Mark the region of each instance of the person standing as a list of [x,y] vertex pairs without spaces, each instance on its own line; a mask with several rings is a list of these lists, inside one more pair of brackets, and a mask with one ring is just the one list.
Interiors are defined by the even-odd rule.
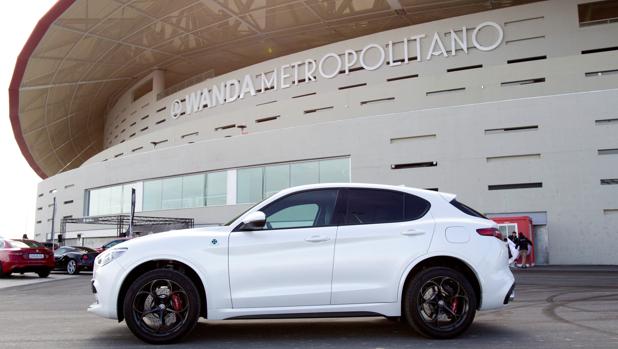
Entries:
[[519,255],[521,258],[521,266],[522,268],[526,268],[528,267],[527,262],[527,256],[529,255],[531,247],[532,247],[532,243],[525,235],[521,234],[520,235],[517,239],[517,244],[519,251]]

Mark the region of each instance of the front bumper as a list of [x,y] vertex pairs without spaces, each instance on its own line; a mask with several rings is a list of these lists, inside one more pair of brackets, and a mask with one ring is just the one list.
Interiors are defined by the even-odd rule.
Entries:
[[125,269],[116,261],[114,261],[101,268],[95,267],[93,274],[93,278],[91,281],[91,285],[95,298],[95,302],[90,305],[87,310],[89,312],[102,317],[113,319],[117,319],[117,303],[119,290],[121,286]]

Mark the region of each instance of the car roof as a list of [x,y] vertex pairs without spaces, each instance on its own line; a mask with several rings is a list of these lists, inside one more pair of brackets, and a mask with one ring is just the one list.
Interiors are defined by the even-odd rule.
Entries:
[[403,185],[389,185],[381,184],[359,183],[321,183],[319,184],[312,184],[293,187],[285,189],[279,192],[277,196],[280,196],[299,191],[316,189],[333,188],[353,188],[374,189],[391,190],[404,192],[419,196],[426,199],[434,199],[441,198],[448,201],[452,200],[457,196],[454,194],[416,188]]

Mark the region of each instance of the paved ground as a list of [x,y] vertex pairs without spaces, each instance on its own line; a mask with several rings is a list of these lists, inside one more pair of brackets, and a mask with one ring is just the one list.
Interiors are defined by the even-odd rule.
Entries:
[[26,273],[22,275],[18,274],[13,274],[12,277],[4,279],[0,279],[0,290],[13,287],[20,286],[35,284],[46,282],[71,278],[76,278],[79,276],[72,276],[67,274],[53,273],[48,277],[43,279],[39,278],[37,274],[33,273]]
[[[470,330],[458,339],[446,341],[427,340],[413,333],[404,325],[381,318],[302,320],[234,321],[212,322],[202,320],[194,332],[177,347],[196,348],[355,348],[458,348],[618,348],[618,268],[606,267],[547,267],[515,272],[518,283],[517,300],[504,310],[479,313]],[[53,281],[6,288],[2,286],[8,280],[0,280],[0,348],[44,347],[49,348],[127,348],[153,348],[134,338],[124,324],[90,315],[84,310],[93,300],[89,287],[90,274],[60,279],[63,275],[53,274]]]

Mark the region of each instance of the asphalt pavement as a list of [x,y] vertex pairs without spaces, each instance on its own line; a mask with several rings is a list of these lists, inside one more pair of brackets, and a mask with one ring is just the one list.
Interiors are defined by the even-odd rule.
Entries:
[[[498,311],[479,312],[471,328],[461,337],[451,340],[432,340],[421,337],[401,323],[381,318],[271,320],[200,321],[194,332],[177,345],[166,347],[201,348],[355,348],[460,348],[618,348],[618,267],[546,267],[516,271],[516,300],[506,308]],[[83,274],[72,278],[62,274],[52,274],[52,279],[20,285],[18,281],[27,275],[0,280],[0,348],[153,348],[134,337],[124,323],[97,317],[86,312],[86,308],[93,300],[89,284],[91,275]]]

